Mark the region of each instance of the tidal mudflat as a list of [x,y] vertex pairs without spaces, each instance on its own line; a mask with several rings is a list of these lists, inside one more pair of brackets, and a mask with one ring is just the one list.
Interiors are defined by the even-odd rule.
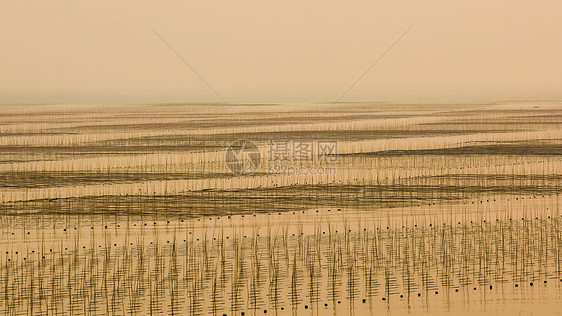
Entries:
[[194,315],[331,314],[338,315],[403,314],[546,313],[562,309],[562,222],[560,188],[562,176],[562,103],[516,103],[468,105],[341,104],[326,114],[327,105],[233,105],[236,114],[223,105],[47,106],[6,107],[0,114],[0,308],[5,315],[102,315],[147,314]]

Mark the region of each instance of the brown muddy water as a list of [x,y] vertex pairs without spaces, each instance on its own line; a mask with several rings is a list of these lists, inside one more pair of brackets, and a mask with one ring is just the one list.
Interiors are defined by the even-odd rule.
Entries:
[[[562,215],[561,211],[562,103],[508,103],[479,105],[417,105],[341,104],[328,114],[322,114],[329,105],[236,105],[239,116],[220,106],[173,105],[129,107],[26,106],[4,109],[0,116],[0,312],[6,315],[242,315],[507,314],[556,314],[562,307]],[[234,166],[229,150],[237,156]]]

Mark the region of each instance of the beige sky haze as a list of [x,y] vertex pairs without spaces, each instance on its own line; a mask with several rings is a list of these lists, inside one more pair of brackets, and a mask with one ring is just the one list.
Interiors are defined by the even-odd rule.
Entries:
[[222,102],[149,28],[148,23],[228,102],[331,102],[337,99],[415,22],[414,27],[340,101],[437,102],[482,102],[498,100],[545,100],[562,99],[562,2],[555,0],[522,1],[518,0],[472,1],[440,0],[398,1],[139,1],[0,1],[0,103],[129,103]]

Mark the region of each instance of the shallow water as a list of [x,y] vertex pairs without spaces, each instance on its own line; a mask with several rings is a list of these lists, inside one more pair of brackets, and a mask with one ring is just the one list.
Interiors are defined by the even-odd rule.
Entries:
[[[0,237],[0,309],[5,315],[181,314],[216,315],[285,314],[460,314],[554,314],[562,305],[562,240],[560,204],[562,108],[559,104],[509,104],[479,106],[478,112],[467,106],[369,106],[364,104],[333,112],[322,122],[319,107],[307,111],[289,106],[239,106],[245,120],[239,123],[216,107],[175,106],[102,108],[92,111],[51,107],[32,107],[0,115]],[[336,168],[336,174],[269,174],[268,140],[337,140],[337,159],[303,162],[288,161],[293,166]],[[262,153],[260,169],[251,175],[235,176],[227,170],[224,151],[230,142],[242,137],[256,142]]]

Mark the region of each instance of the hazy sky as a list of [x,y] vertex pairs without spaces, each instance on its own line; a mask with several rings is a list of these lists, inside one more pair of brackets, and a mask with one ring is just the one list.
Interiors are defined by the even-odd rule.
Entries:
[[310,1],[270,0],[248,1],[231,0],[171,1],[8,1],[0,0],[0,103],[142,103],[165,102],[220,102],[219,98],[149,28],[148,23],[228,102],[334,102],[415,22],[414,27],[347,94],[341,101],[446,102],[469,102],[524,99],[562,99],[562,0],[520,1],[515,0],[473,1],[438,0],[398,1]]

